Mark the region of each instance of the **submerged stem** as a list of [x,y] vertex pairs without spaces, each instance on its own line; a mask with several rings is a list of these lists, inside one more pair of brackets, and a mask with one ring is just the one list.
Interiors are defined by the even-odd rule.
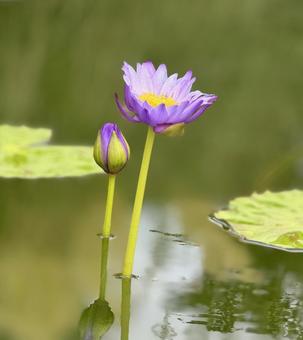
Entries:
[[110,237],[112,213],[114,196],[115,188],[115,184],[116,176],[114,175],[109,175],[108,184],[108,188],[105,213],[102,236],[105,237]]
[[131,298],[131,279],[129,278],[123,278],[122,281],[122,292],[121,313],[121,340],[128,340],[129,338],[129,326],[130,318]]
[[152,128],[150,126],[148,129],[144,151],[139,176],[134,204],[133,209],[131,221],[127,247],[124,262],[123,272],[123,276],[127,277],[131,277],[133,266],[135,252],[137,239],[138,235],[138,230],[143,202],[148,171],[154,142],[155,134]]
[[100,280],[99,297],[100,299],[105,300],[106,289],[107,279],[107,267],[108,261],[109,243],[110,239],[108,238],[104,238],[102,239],[101,258],[101,267]]

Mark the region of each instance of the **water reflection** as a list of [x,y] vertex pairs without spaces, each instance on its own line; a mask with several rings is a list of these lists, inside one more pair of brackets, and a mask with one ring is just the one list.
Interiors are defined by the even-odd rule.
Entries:
[[108,269],[108,258],[110,237],[102,238],[101,257],[100,283],[99,296],[90,306],[83,311],[80,319],[79,326],[80,340],[100,340],[103,335],[107,333],[114,321],[114,315],[109,304],[106,300],[107,273]]
[[163,322],[155,325],[152,327],[152,331],[157,337],[157,338],[165,340],[172,340],[175,336],[176,338],[177,334],[171,325],[170,321],[169,320],[169,315],[170,314],[166,313],[163,319]]
[[[262,334],[269,334],[275,337],[279,336],[284,337],[297,339],[303,335],[302,330],[302,284],[288,274],[280,273],[261,285],[250,284],[237,281],[226,282],[218,281],[207,275],[203,280],[203,288],[198,292],[193,292],[179,297],[176,309],[181,322],[192,325],[205,327],[208,332],[233,333],[238,333],[242,334],[244,332],[253,334],[256,339]],[[185,306],[191,307],[192,314],[180,313],[180,309],[184,309]]]
[[[129,206],[123,201],[118,201],[119,211],[113,223],[113,231],[118,237],[109,243],[103,263],[108,263],[108,274],[100,272],[103,284],[99,288],[100,244],[95,237],[100,217],[99,192],[85,203],[81,198],[84,186],[78,190],[73,187],[73,197],[80,197],[61,209],[61,203],[72,196],[64,193],[66,187],[57,195],[59,202],[50,207],[35,190],[25,186],[19,190],[17,197],[24,205],[17,216],[8,210],[7,221],[3,220],[3,229],[0,246],[1,286],[0,315],[0,338],[34,340],[76,340],[75,332],[81,311],[101,292],[115,316],[112,325],[103,336],[101,340],[136,339],[152,340],[159,339],[186,340],[216,339],[300,339],[303,335],[302,327],[303,321],[303,274],[301,254],[290,254],[240,243],[207,221],[207,215],[216,208],[208,202],[193,199],[164,204],[157,204],[147,201],[143,212],[134,272],[141,277],[127,285],[125,281],[116,279],[113,274],[121,271],[126,238]],[[96,310],[108,310],[106,303],[98,301],[92,313],[97,323],[102,324],[107,317],[98,317]],[[30,194],[35,202],[35,216],[33,221],[32,203],[27,203],[26,197]],[[66,215],[70,217],[57,225],[53,220],[59,221]],[[58,192],[61,188],[49,189]]]
[[[150,206],[145,211],[142,225],[151,227],[142,229],[140,236],[143,245],[137,258],[144,256],[144,262],[137,262],[137,271],[141,274],[141,278],[132,282],[132,293],[133,305],[130,319],[131,281],[122,282],[121,339],[152,339],[179,340],[184,339],[197,340],[202,338],[213,339],[272,339],[277,338],[297,339],[302,337],[303,311],[301,302],[303,297],[302,271],[298,265],[291,269],[287,266],[291,260],[290,256],[272,250],[243,245],[221,233],[211,225],[203,226],[200,239],[182,225],[182,217],[176,221],[175,207],[168,207],[160,214],[154,215],[155,206]],[[210,246],[211,242],[216,236],[220,241],[220,245],[225,251]],[[107,340],[115,340],[114,334],[110,332],[103,338]],[[161,230],[154,227],[161,215]],[[235,260],[235,253],[240,258]],[[182,234],[185,229],[188,235]],[[227,259],[230,255],[234,260]],[[121,327],[116,323],[115,328]],[[214,265],[211,269],[211,261]]]

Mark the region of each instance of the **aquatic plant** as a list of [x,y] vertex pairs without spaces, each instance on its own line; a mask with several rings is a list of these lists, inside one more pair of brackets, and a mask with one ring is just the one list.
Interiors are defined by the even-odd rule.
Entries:
[[130,150],[127,142],[116,123],[107,123],[98,131],[93,154],[95,161],[108,175],[108,188],[104,220],[102,232],[100,236],[102,237],[101,258],[100,283],[99,290],[99,297],[82,315],[80,322],[80,331],[83,339],[99,339],[111,326],[114,319],[113,314],[106,300],[107,270],[108,261],[109,243],[111,235],[111,223],[115,188],[116,176],[125,166],[130,156]]
[[227,209],[221,210],[210,216],[210,220],[217,224],[232,235],[244,242],[278,249],[290,252],[303,252],[303,230],[302,226],[303,194],[303,190],[289,190],[291,191],[275,192],[267,191],[261,194],[255,193],[248,197],[238,197],[230,202]]
[[92,151],[92,146],[54,145],[48,144],[52,135],[52,130],[43,128],[32,128],[24,126],[0,125],[0,177],[9,178],[35,179],[40,178],[49,178],[78,177],[82,176],[102,173],[91,157]]
[[111,223],[112,212],[114,196],[116,175],[118,173],[125,167],[130,155],[130,150],[127,142],[117,125],[113,123],[107,123],[99,130],[94,148],[94,158],[96,162],[108,175],[108,189],[104,222],[102,234],[103,237],[110,237]]
[[184,76],[179,79],[177,73],[168,77],[166,65],[162,64],[156,69],[152,62],[148,61],[141,64],[138,62],[136,70],[131,66],[125,62],[122,68],[124,75],[123,77],[125,82],[124,99],[126,107],[123,106],[117,95],[115,97],[117,105],[122,114],[128,121],[136,123],[143,123],[148,125],[148,129],[138,182],[131,221],[128,241],[123,270],[123,276],[127,277],[131,277],[138,233],[138,229],[141,213],[148,171],[155,137],[156,133],[172,135],[181,134],[185,125],[195,120],[204,113],[206,109],[216,101],[217,95],[203,93],[200,91],[191,91],[192,86],[195,81],[191,71],[186,72]]
[[103,335],[108,332],[108,330],[112,327],[114,320],[114,315],[107,301],[100,298],[92,302],[92,304],[82,312],[81,317],[79,323],[79,331],[81,340],[100,340]]
[[119,109],[125,118],[132,122],[143,123],[152,127],[154,132],[161,133],[168,131],[175,125],[185,125],[195,120],[204,113],[206,109],[216,101],[217,95],[203,93],[200,91],[191,91],[192,86],[196,79],[192,77],[192,71],[187,71],[183,77],[179,78],[176,73],[168,77],[166,65],[162,64],[156,70],[152,62],[148,61],[141,64],[138,63],[135,71],[132,66],[125,62],[122,68],[124,75],[123,77],[125,82],[124,101],[127,108],[123,107],[116,94],[116,102]]

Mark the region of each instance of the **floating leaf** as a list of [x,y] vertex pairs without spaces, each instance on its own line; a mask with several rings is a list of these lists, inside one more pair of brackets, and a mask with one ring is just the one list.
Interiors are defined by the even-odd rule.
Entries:
[[243,197],[237,198],[231,201],[227,210],[222,210],[215,213],[209,220],[219,225],[242,241],[279,249],[292,252],[303,252],[303,191],[299,190],[293,190],[276,193],[268,192],[261,194],[254,193],[251,197]]
[[51,131],[47,129],[33,129],[26,127],[16,127],[4,125],[0,127],[0,177],[11,178],[24,178],[28,179],[43,178],[81,176],[92,174],[103,173],[93,160],[93,154],[92,147],[78,146],[52,146],[41,144],[47,142],[51,136]]
[[81,340],[100,340],[103,335],[109,330],[112,325],[114,321],[114,315],[107,301],[101,299],[97,299],[86,309],[83,312],[79,323],[80,337]]
[[8,125],[0,125],[0,152],[2,148],[7,148],[16,146],[23,147],[44,143],[49,141],[52,135],[52,131],[48,129],[42,128],[31,128],[24,126],[17,126],[19,127]]

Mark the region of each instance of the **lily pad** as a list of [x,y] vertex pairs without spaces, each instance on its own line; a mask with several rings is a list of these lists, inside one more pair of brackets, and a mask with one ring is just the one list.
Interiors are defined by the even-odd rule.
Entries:
[[44,143],[49,141],[52,135],[52,131],[50,129],[40,128],[30,128],[26,126],[18,126],[4,125],[0,125],[0,149],[12,146],[16,146],[23,147]]
[[242,197],[232,200],[229,204],[228,209],[219,211],[210,216],[210,220],[215,223],[234,236],[240,239],[241,241],[278,249],[291,252],[303,252],[303,191],[299,190],[293,190],[275,193],[267,191],[261,194],[254,193],[249,197]]
[[112,325],[114,321],[114,315],[107,301],[101,299],[97,299],[86,309],[83,312],[79,323],[80,337],[81,340],[100,340],[103,335],[109,330]]
[[11,178],[21,178],[30,179],[41,178],[64,177],[82,176],[92,174],[102,173],[102,171],[95,163],[93,159],[93,148],[84,146],[54,146],[45,144],[51,137],[52,132],[48,129],[34,129],[23,126],[17,127],[6,125],[0,126],[0,177]]

